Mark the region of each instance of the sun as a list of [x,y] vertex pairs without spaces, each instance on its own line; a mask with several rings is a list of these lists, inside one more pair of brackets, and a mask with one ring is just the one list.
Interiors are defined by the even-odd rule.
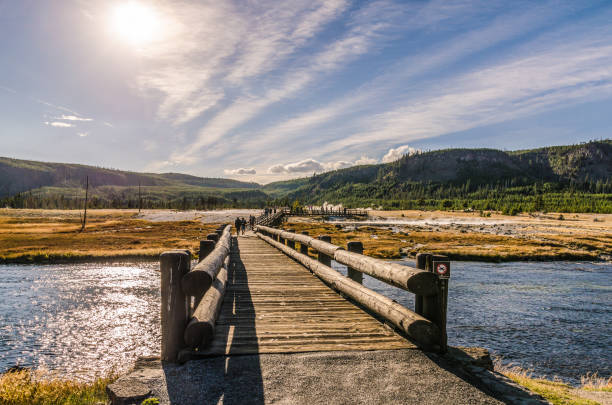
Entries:
[[160,19],[155,9],[147,5],[137,1],[127,1],[120,4],[116,5],[112,11],[111,20],[111,30],[119,39],[133,46],[142,46],[154,41],[160,34],[162,27]]

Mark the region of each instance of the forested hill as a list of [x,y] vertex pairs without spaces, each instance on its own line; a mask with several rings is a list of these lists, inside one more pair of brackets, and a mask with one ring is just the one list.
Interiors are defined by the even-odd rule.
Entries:
[[[350,206],[380,205],[389,208],[445,208],[508,209],[519,204],[518,210],[535,209],[547,204],[549,209],[562,209],[561,205],[576,204],[575,210],[600,211],[602,204],[612,208],[612,140],[606,140],[568,146],[560,146],[510,152],[490,149],[452,149],[432,151],[403,157],[397,161],[386,164],[360,166],[319,174],[309,178],[268,184],[262,189],[290,201],[295,200],[319,204],[324,201],[341,202]],[[590,197],[590,202],[579,193],[603,195]]]
[[262,186],[256,183],[216,178],[205,178],[175,173],[158,174],[129,172],[74,164],[48,163],[0,158],[0,202],[3,206],[37,208],[75,208],[81,206],[85,177],[89,177],[91,203],[93,207],[127,207],[201,209],[228,207],[260,207],[271,204],[275,205],[341,203],[349,207],[381,206],[385,208],[463,209],[496,210],[508,212],[545,210],[554,211],[612,212],[612,139],[579,144],[509,152],[491,149],[451,149],[426,152],[404,157],[393,163],[358,166],[315,175],[311,177],[272,183]]
[[91,187],[110,186],[117,186],[121,187],[141,185],[145,187],[152,186],[193,186],[217,188],[240,188],[255,189],[260,187],[258,183],[243,182],[235,180],[218,178],[204,178],[176,173],[168,173],[160,174],[131,172],[77,164],[51,163],[13,159],[0,157],[0,198],[22,192],[43,187],[76,188],[84,187],[85,180],[88,176]]

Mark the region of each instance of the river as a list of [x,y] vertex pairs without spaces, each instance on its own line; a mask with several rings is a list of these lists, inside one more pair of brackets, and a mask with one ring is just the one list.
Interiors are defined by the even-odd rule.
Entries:
[[[612,348],[612,263],[537,262],[496,264],[469,262],[453,262],[449,293],[448,333],[451,346],[484,346],[506,362],[534,370],[535,374],[551,378],[556,376],[570,383],[578,383],[581,375],[594,371],[605,377],[611,375]],[[159,276],[157,263],[121,265],[83,264],[61,265],[0,265],[0,372],[15,364],[46,368],[61,375],[87,379],[114,369],[121,371],[133,363],[138,356],[159,354]],[[394,299],[409,308],[413,307],[413,295],[365,276],[365,285]],[[345,272],[343,266],[333,263],[339,271]]]

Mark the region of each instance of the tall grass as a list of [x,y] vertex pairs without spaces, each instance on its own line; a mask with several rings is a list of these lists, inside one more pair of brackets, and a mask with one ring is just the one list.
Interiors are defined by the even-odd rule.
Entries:
[[532,370],[527,370],[515,365],[505,365],[498,359],[494,362],[495,370],[506,376],[518,384],[541,396],[555,405],[597,405],[600,403],[579,395],[582,390],[591,391],[612,391],[612,378],[605,379],[597,376],[597,374],[589,374],[581,378],[581,387],[577,389],[557,379],[550,380],[534,377]]
[[58,378],[44,371],[36,371],[28,369],[17,369],[0,375],[0,405],[56,405],[105,404],[108,399],[105,390],[106,386],[116,379],[115,374],[104,377],[100,377],[90,382],[83,382]]

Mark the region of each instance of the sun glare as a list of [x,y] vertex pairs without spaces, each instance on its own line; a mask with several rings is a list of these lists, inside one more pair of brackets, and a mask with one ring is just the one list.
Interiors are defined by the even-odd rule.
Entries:
[[153,41],[159,36],[162,28],[159,17],[153,8],[137,1],[127,1],[116,6],[113,11],[112,15],[111,24],[112,31],[122,40],[134,46],[141,46]]

